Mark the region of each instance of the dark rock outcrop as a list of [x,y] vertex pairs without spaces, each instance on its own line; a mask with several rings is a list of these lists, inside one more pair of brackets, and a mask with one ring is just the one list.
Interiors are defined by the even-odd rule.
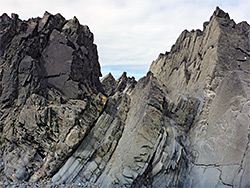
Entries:
[[119,93],[121,92],[129,94],[132,92],[135,87],[135,86],[137,83],[137,82],[134,77],[127,77],[127,73],[126,72],[122,72],[124,73],[116,80],[114,78],[111,73],[110,73],[101,80],[101,82],[103,86],[104,92],[107,96],[111,96],[115,94],[115,93]]
[[112,96],[115,92],[115,90],[117,86],[117,82],[111,73],[109,73],[109,74],[105,76],[105,77],[101,79],[101,84],[103,85],[104,93],[108,96]]
[[217,8],[208,22],[204,22],[204,30],[188,31],[184,30],[170,51],[160,55],[152,64],[147,75],[138,81],[127,76],[125,72],[116,81],[111,73],[99,81],[101,75],[96,48],[93,42],[93,36],[87,26],[80,25],[77,19],[66,20],[60,15],[45,14],[43,18],[34,18],[27,21],[19,20],[17,15],[12,14],[12,19],[5,14],[0,17],[0,92],[1,96],[0,113],[1,148],[0,153],[0,181],[7,185],[10,181],[16,183],[24,181],[32,185],[32,182],[46,184],[46,182],[78,186],[115,187],[249,187],[249,158],[250,102],[250,27],[246,22],[236,23],[221,9]]
[[80,25],[77,19],[65,20],[60,14],[52,15],[46,12],[42,18],[35,18],[25,21],[18,19],[18,16],[13,14],[11,19],[5,14],[1,16],[1,33],[0,37],[1,55],[1,105],[7,106],[16,103],[20,105],[24,104],[28,97],[33,93],[47,97],[49,88],[53,88],[60,92],[65,96],[69,98],[83,98],[90,90],[96,93],[103,90],[98,78],[101,76],[96,47],[93,43],[93,35],[90,31],[87,26]]
[[36,181],[53,175],[77,147],[90,130],[102,112],[106,102],[106,97],[99,93],[103,91],[99,78],[101,75],[96,46],[93,42],[93,35],[90,31],[87,26],[80,25],[77,19],[65,20],[60,14],[52,15],[46,12],[42,18],[33,18],[27,21],[20,20],[17,15],[13,14],[11,18],[4,14],[0,17],[0,51],[1,55],[0,60],[0,99],[1,117],[0,121],[1,139],[1,175],[0,180],[23,181],[23,180]]

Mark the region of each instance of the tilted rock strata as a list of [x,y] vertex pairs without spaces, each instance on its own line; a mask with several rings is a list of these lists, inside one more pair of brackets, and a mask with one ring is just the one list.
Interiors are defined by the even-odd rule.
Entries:
[[[131,98],[131,104],[125,124],[123,134],[115,152],[111,159],[112,161],[106,169],[99,181],[101,185],[108,187],[112,186],[119,187],[146,187],[151,186],[155,187],[176,186],[180,186],[183,184],[178,182],[178,176],[185,176],[185,161],[182,157],[183,148],[181,144],[180,133],[183,131],[182,122],[185,118],[191,118],[190,121],[193,121],[191,113],[188,110],[193,108],[188,108],[188,106],[191,106],[196,103],[191,99],[187,100],[180,99],[178,103],[186,107],[186,108],[179,108],[173,104],[172,100],[168,98],[167,89],[163,84],[162,86],[150,72],[146,77],[140,79],[130,96]],[[171,117],[170,113],[177,112],[176,116]],[[186,114],[181,117],[180,114]]]
[[[217,8],[209,22],[205,22],[203,31],[199,30],[182,33],[170,51],[159,55],[158,59],[153,62],[147,75],[138,81],[127,76],[125,72],[116,81],[110,73],[99,82],[100,70],[96,48],[93,42],[93,36],[87,27],[79,24],[76,18],[68,21],[58,15],[53,16],[47,13],[42,17],[21,22],[15,14],[10,18],[6,15],[2,15],[0,24],[1,32],[0,44],[1,60],[1,123],[0,180],[18,182],[24,181],[40,183],[48,179],[58,184],[77,185],[86,182],[101,187],[249,187],[249,138],[250,52],[250,27],[245,21],[238,24],[231,20],[228,14]],[[21,36],[26,36],[25,41]]]
[[106,103],[106,97],[99,92],[103,90],[99,78],[101,75],[96,46],[93,42],[93,35],[90,31],[87,26],[80,25],[77,19],[65,20],[60,14],[52,15],[46,12],[42,18],[33,18],[27,21],[20,20],[17,15],[13,14],[11,18],[4,14],[0,17],[0,44],[1,48],[0,67],[0,99],[1,117],[0,121],[1,139],[0,180],[22,181],[26,180],[33,181],[37,181],[52,176],[79,145],[84,137],[88,134],[97,119],[100,115]]
[[204,22],[204,31],[184,31],[179,38],[169,53],[160,55],[157,60],[152,63],[150,69],[158,79],[168,86],[171,97],[179,93],[185,96],[192,96],[200,101],[199,113],[190,131],[189,138],[190,143],[188,149],[190,153],[190,159],[191,172],[189,173],[190,187],[219,186],[226,186],[245,187],[250,184],[248,176],[250,175],[245,165],[250,163],[248,156],[249,150],[249,120],[250,66],[250,27],[245,21],[238,24],[231,20],[228,14],[217,8],[209,22]]
[[135,86],[137,83],[137,82],[134,77],[127,77],[127,73],[126,72],[122,72],[124,73],[116,80],[115,79],[110,72],[108,75],[101,79],[101,81],[100,81],[103,87],[104,91],[104,93],[108,96],[112,96],[116,93],[121,92],[129,94],[131,94],[131,93],[135,87]]
[[4,168],[5,176],[15,181],[24,180],[36,181],[42,178],[49,177],[59,170],[60,167],[81,141],[88,133],[102,110],[106,102],[104,96],[96,96],[96,98],[92,100],[72,100],[64,104],[51,104],[41,96],[33,94],[27,101],[18,115],[18,118],[13,121],[13,116],[17,115],[17,112],[9,113],[4,122],[5,126],[3,130],[4,134],[3,135],[5,140],[4,147],[4,151],[2,158],[5,164]]
[[[184,179],[187,170],[185,155],[182,155],[183,151],[182,141],[181,134],[186,132],[194,119],[199,102],[193,98],[185,99],[180,97],[176,106],[168,96],[166,86],[160,84],[151,72],[147,76],[139,80],[131,94],[124,93],[120,91],[116,92],[109,100],[103,113],[97,121],[95,126],[80,146],[60,170],[51,180],[62,183],[75,183],[83,181],[88,181],[96,183],[102,187],[127,187],[156,186],[182,186],[184,182],[177,182],[180,177]],[[190,122],[186,126],[184,122]]]

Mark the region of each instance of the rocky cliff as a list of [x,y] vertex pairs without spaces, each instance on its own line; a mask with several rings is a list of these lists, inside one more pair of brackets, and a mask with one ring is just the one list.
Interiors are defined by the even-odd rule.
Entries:
[[185,31],[181,34],[176,43],[169,52],[160,55],[157,60],[153,62],[150,68],[154,75],[168,87],[171,95],[175,101],[176,96],[193,97],[197,99],[200,103],[197,114],[188,134],[188,146],[186,147],[190,158],[189,164],[190,170],[188,177],[191,187],[210,187],[223,186],[246,187],[250,186],[249,178],[250,174],[249,168],[250,162],[249,137],[250,115],[250,73],[250,27],[245,21],[237,24],[231,19],[228,14],[217,8],[208,22],[204,23],[203,31],[198,30],[189,32]]
[[60,15],[44,14],[43,18],[33,18],[27,21],[21,21],[15,13],[10,17],[4,13],[0,18],[0,131],[1,136],[0,165],[0,185],[23,185],[28,187],[54,184],[56,186],[97,187],[250,187],[250,151],[249,147],[250,109],[250,27],[246,22],[236,23],[223,11],[217,8],[208,22],[204,23],[203,31],[184,31],[177,40],[171,51],[160,55],[152,64],[146,76],[137,81],[124,73],[116,81],[111,73],[99,81],[101,74],[96,47],[93,43],[93,35],[87,26],[80,25],[77,19],[66,20]]

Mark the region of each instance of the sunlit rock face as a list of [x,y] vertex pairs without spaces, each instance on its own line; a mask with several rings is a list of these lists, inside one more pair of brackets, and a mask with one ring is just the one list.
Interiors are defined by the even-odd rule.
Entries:
[[209,22],[205,22],[203,31],[198,30],[189,32],[185,31],[183,32],[169,53],[160,55],[157,60],[152,63],[150,69],[158,79],[168,86],[170,95],[174,98],[179,95],[187,97],[191,96],[200,101],[197,114],[188,134],[186,150],[189,155],[189,172],[186,178],[190,182],[188,186],[195,187],[208,187],[224,186],[245,187],[250,186],[249,178],[250,172],[248,167],[250,163],[249,154],[249,129],[250,121],[249,117],[250,79],[250,27],[245,21],[237,24],[231,19],[228,14],[217,8]]
[[54,15],[47,13],[41,18],[33,18],[27,21],[22,21],[14,14],[10,17],[5,14],[0,17],[0,129],[1,133],[0,170],[0,185],[19,184],[24,181],[30,186],[52,184],[77,187],[182,187],[250,187],[249,177],[250,153],[249,149],[250,95],[250,27],[245,21],[237,24],[223,11],[217,7],[209,21],[204,23],[203,31],[184,31],[177,40],[171,51],[160,55],[152,64],[146,76],[137,81],[124,72],[117,80],[110,73],[99,81],[101,75],[96,46],[93,42],[93,36],[88,27],[80,24],[76,18],[65,20],[60,14]]

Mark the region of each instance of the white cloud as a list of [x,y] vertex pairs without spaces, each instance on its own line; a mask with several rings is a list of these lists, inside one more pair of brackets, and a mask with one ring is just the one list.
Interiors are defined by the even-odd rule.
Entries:
[[82,24],[88,25],[95,36],[95,42],[98,46],[100,64],[105,68],[103,74],[107,73],[109,69],[122,73],[122,69],[131,71],[131,74],[141,72],[140,75],[145,74],[153,60],[157,57],[159,53],[164,52],[169,49],[175,42],[180,33],[185,29],[202,29],[203,22],[209,20],[216,6],[218,5],[227,12],[229,12],[230,16],[237,22],[244,20],[249,22],[250,18],[249,10],[250,4],[250,0],[238,0],[240,1],[230,0],[225,1],[217,0],[131,0],[45,0],[41,1],[31,0],[9,0],[1,3],[0,14],[6,12],[9,14],[12,12],[19,14],[21,19],[27,19],[31,17],[43,16],[45,9],[53,14],[61,13],[67,20],[75,16],[79,19]]

